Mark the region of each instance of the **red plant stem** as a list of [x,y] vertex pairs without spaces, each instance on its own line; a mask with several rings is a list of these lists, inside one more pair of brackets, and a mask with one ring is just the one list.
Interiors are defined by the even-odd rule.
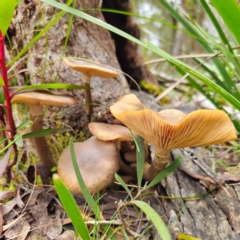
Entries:
[[0,31],[0,66],[2,74],[2,78],[4,82],[4,86],[3,87],[5,99],[5,104],[7,112],[7,119],[9,127],[10,135],[10,140],[12,141],[14,140],[14,136],[16,132],[16,128],[15,127],[13,118],[12,114],[11,97],[9,93],[8,79],[7,74],[7,70],[5,60],[4,41],[4,37]]
[[[7,113],[7,120],[9,128],[10,136],[9,138],[11,142],[12,141],[14,140],[14,135],[16,134],[16,130],[13,118],[12,111],[11,101],[11,97],[9,93],[9,88],[8,81],[6,64],[5,60],[4,41],[4,37],[0,30],[0,66],[2,78],[4,82],[3,91],[4,89],[5,102],[5,106]],[[14,155],[13,159],[8,165],[5,171],[6,175],[6,183],[9,183],[11,179],[11,168],[16,164],[18,156],[18,150],[16,144],[14,143],[13,145]]]

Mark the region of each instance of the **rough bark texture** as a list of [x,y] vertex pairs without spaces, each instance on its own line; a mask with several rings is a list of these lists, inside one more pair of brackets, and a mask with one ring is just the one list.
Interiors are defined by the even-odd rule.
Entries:
[[[61,60],[62,56],[72,56],[90,59],[92,60],[117,69],[120,69],[116,56],[113,42],[108,31],[78,17],[74,17],[70,35],[64,52],[64,45],[67,35],[67,29],[70,23],[70,14],[65,13],[60,19],[41,39],[37,41],[29,51],[27,60],[25,64],[26,68],[29,69],[29,76],[25,75],[24,82],[18,82],[23,85],[29,82],[32,84],[46,83],[53,82],[77,84],[81,85],[81,74],[73,70],[69,70]],[[14,46],[16,46],[15,55],[28,43],[32,40],[35,35],[46,26],[59,10],[45,4],[43,4],[36,0],[30,1],[25,0],[18,5],[14,21],[15,23],[10,30],[10,34]],[[120,76],[114,79],[105,79],[93,77],[91,83],[93,99],[94,103],[109,106],[115,102],[119,97],[128,92],[128,85],[123,75],[121,73]],[[86,126],[87,120],[83,105],[84,101],[83,92],[78,90],[71,91],[78,101],[80,105],[61,110],[54,108],[53,111],[63,117],[66,123],[75,128]],[[88,1],[77,0],[76,9],[97,8],[99,4],[97,0]],[[98,117],[107,111],[105,107],[95,107],[93,117]],[[96,11],[88,11],[87,13],[103,21],[104,20],[100,12]]]
[[[142,65],[143,61],[142,57],[139,52],[139,48],[138,45],[114,33],[111,33],[113,39],[116,47],[116,52],[119,63],[123,71],[130,76],[138,83],[142,80],[156,84],[158,84],[150,72],[146,67]],[[127,15],[107,12],[103,12],[104,17],[108,23],[135,37],[135,38],[140,39],[140,30],[132,17]],[[121,11],[132,12],[132,2],[129,0],[104,0],[102,7],[108,9],[113,9]],[[132,80],[128,78],[131,89],[138,89],[136,84]]]
[[[205,240],[236,240],[240,239],[240,220],[239,215],[240,207],[239,200],[237,197],[237,192],[235,188],[230,186],[223,188],[219,187],[211,193],[206,194],[207,189],[198,182],[180,170],[177,170],[173,173],[162,182],[162,186],[159,190],[159,195],[166,195],[173,198],[169,200],[163,199],[160,204],[152,199],[152,205],[164,218],[165,222],[170,224],[170,229],[174,240],[179,233],[183,233]],[[198,173],[204,176],[204,174],[189,158],[184,158],[181,166],[192,172]],[[201,197],[191,200],[173,199],[177,196],[181,198],[192,196],[196,196],[199,195],[203,195]],[[195,150],[203,159],[204,157],[203,149],[199,148]],[[178,149],[173,152],[173,158],[176,158],[181,153]]]

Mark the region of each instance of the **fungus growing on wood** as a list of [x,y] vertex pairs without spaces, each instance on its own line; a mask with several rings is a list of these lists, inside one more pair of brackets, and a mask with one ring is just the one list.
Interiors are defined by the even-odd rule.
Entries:
[[86,113],[88,116],[92,114],[93,110],[93,104],[91,91],[90,82],[92,76],[95,76],[103,78],[110,78],[117,77],[119,74],[111,69],[101,65],[98,65],[95,63],[79,60],[71,58],[63,58],[64,63],[69,67],[77,71],[82,73],[83,86],[87,87],[88,88],[84,90],[85,100],[85,109]]
[[[72,96],[57,93],[46,90],[42,90],[41,92],[29,92],[29,91],[17,93],[12,97],[11,103],[24,103],[29,105],[30,111],[30,118],[33,122],[31,127],[31,131],[35,131],[42,130],[43,128],[42,120],[43,116],[43,106],[64,106],[73,104],[77,104],[77,102]],[[46,168],[46,175],[49,176],[52,168],[56,165],[52,157],[45,137],[35,137],[34,140],[35,147],[37,151],[38,156],[41,162]],[[48,180],[43,180],[44,183],[47,183]]]
[[[125,127],[120,125],[114,125],[103,123],[93,122],[88,124],[88,127],[90,131],[94,136],[103,141],[113,141],[118,151],[118,153],[123,146],[125,149],[125,151],[132,150],[132,145],[129,143],[133,141],[133,137],[131,133],[128,128]],[[123,162],[119,153],[119,159],[120,169],[123,173],[136,177],[136,171]]]
[[[115,174],[119,169],[118,152],[113,142],[108,142],[102,141],[93,136],[86,141],[82,142],[74,142],[74,149],[77,161],[81,174],[86,185],[90,193],[94,194],[104,189],[113,183]],[[71,158],[70,150],[69,146],[65,148],[60,157],[58,163],[58,173],[60,177],[69,190],[74,193],[82,194],[82,190],[80,189],[76,175],[73,166]]]
[[[158,173],[166,167],[169,157],[171,149],[177,148],[192,147],[190,146],[210,145],[229,141],[237,138],[235,129],[233,124],[226,113],[220,110],[198,110],[191,113],[186,116],[183,112],[172,109],[164,110],[157,113],[149,109],[143,109],[143,106],[139,105],[139,99],[133,94],[128,94],[121,98],[121,99],[109,108],[114,117],[119,120],[130,129],[156,147],[156,153],[152,165],[146,164],[144,171],[144,178],[151,181]],[[133,102],[138,103],[139,108],[133,107],[134,106]],[[129,98],[131,101],[127,102]]]

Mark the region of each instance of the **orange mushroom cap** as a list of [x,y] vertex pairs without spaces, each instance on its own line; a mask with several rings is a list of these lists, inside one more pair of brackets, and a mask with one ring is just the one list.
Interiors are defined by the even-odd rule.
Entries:
[[125,127],[120,125],[114,125],[103,123],[93,122],[88,124],[88,127],[92,134],[98,138],[99,139],[103,141],[119,140],[120,141],[133,141],[133,137],[131,133],[128,128]]
[[[236,139],[237,137],[235,127],[225,112],[220,110],[197,110],[185,116],[185,114],[177,110],[165,110],[158,114],[150,109],[132,108],[133,104],[132,102],[134,98],[139,102],[138,98],[136,97],[126,95],[113,105],[110,108],[111,114],[136,133],[155,146],[164,149],[182,148],[186,147],[204,145],[210,145],[224,142]],[[131,97],[130,103],[126,100]]]
[[90,76],[96,76],[104,78],[108,78],[115,77],[119,75],[118,72],[115,71],[111,69],[101,65],[98,65],[95,63],[90,62],[86,61],[79,60],[71,58],[63,58],[64,63],[69,67],[75,70],[83,73]]
[[11,101],[11,103],[23,103],[31,105],[37,105],[56,106],[61,106],[73,104],[77,104],[77,102],[75,98],[69,95],[64,94],[60,94],[50,93],[50,91],[47,91],[43,93],[41,92],[27,92],[29,91],[25,92],[16,93],[13,97]]

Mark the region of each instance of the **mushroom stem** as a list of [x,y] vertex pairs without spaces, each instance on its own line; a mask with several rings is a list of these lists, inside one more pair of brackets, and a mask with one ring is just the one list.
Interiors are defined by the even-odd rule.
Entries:
[[166,149],[156,148],[155,153],[154,159],[151,165],[147,163],[145,163],[144,170],[144,178],[149,181],[153,180],[164,168],[165,170],[165,168],[168,163],[169,158],[170,154],[170,150],[168,149]]
[[121,172],[131,176],[136,177],[137,175],[136,176],[136,171],[132,168],[126,164],[125,164],[121,158],[120,153],[121,145],[121,141],[117,139],[112,141],[114,142],[114,143],[118,152],[119,159],[119,163],[120,169]]
[[130,176],[132,176],[136,178],[137,177],[136,170],[132,168],[123,162],[119,154],[119,162],[120,170],[121,172],[126,174]]
[[84,89],[85,104],[84,108],[87,115],[90,116],[93,112],[93,107],[92,102],[93,104],[92,97],[90,83],[91,76],[90,76],[86,74],[82,74],[83,84],[84,87],[87,87],[87,89]]
[[[50,151],[47,141],[45,137],[35,137],[33,140],[39,159],[41,163],[45,166],[46,170],[46,175],[50,176],[51,170],[56,164],[55,164]],[[43,129],[42,120],[43,115],[43,111],[42,106],[38,105],[30,105],[30,118],[33,122],[32,126],[31,127],[31,131],[38,131]],[[43,179],[42,178],[43,182],[44,183],[48,182]]]

